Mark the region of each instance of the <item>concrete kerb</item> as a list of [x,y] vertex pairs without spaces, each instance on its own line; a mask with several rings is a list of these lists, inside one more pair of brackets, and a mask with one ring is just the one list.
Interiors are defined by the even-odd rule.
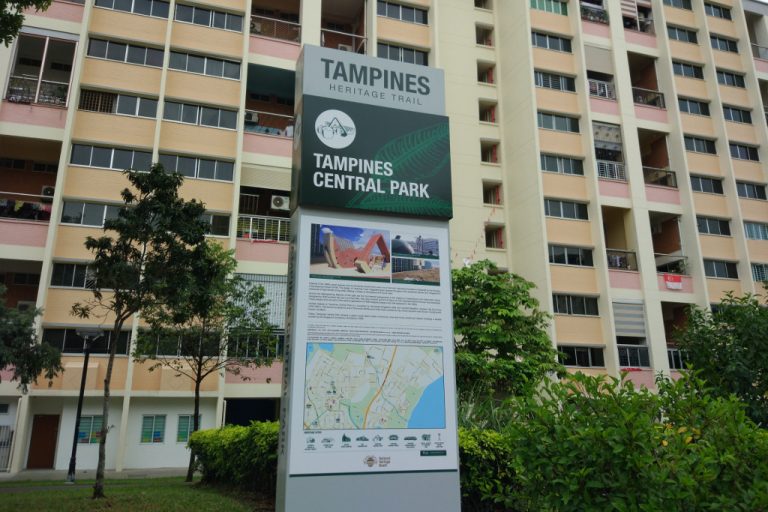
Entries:
[[[105,476],[107,480],[130,479],[162,478],[184,476],[186,475],[186,468],[155,468],[151,469],[128,469],[118,472],[111,470],[106,471]],[[9,482],[42,481],[49,481],[53,483],[59,482],[64,485],[67,473],[67,470],[24,470],[17,473],[0,473],[0,483]],[[80,470],[76,472],[76,482],[83,480],[91,480],[95,479],[96,470]]]

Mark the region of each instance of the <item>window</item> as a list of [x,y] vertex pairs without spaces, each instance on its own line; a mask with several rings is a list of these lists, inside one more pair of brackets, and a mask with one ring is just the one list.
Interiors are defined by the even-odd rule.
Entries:
[[174,121],[191,124],[221,128],[236,129],[237,121],[237,112],[229,110],[195,105],[170,101],[166,101],[164,105],[164,119]]
[[686,63],[675,61],[673,61],[673,71],[675,75],[691,78],[703,79],[703,67],[698,65]]
[[141,436],[140,443],[164,443],[165,425],[166,415],[143,415],[142,420]]
[[151,152],[76,144],[73,143],[70,163],[74,165],[78,165],[120,170],[135,169],[143,171],[149,169],[151,165]]
[[428,65],[428,52],[384,43],[378,43],[377,47],[378,57],[396,61],[416,64],[421,65]]
[[89,111],[131,116],[155,118],[157,109],[157,100],[130,95],[88,90],[82,90],[80,97],[79,109]]
[[206,213],[202,215],[201,219],[211,226],[210,227],[206,234],[218,236],[228,236],[229,234],[230,215],[222,215]]
[[172,69],[216,77],[239,80],[240,76],[240,63],[238,62],[172,51],[171,51],[169,64],[169,68]]
[[686,150],[694,152],[712,154],[716,154],[715,141],[691,136],[684,136],[684,141]]
[[377,5],[377,15],[412,23],[424,24],[428,24],[428,11],[426,10],[398,4],[381,0],[378,0]]
[[162,67],[163,63],[163,50],[156,49],[122,43],[91,38],[88,47],[88,56],[93,57],[116,61],[155,67]]
[[[177,442],[181,443],[185,443],[189,441],[189,437],[193,430],[194,426],[193,415],[179,415],[178,419],[177,436]],[[198,425],[202,423],[201,414],[198,417]]]
[[75,288],[91,288],[93,282],[93,278],[87,264],[78,264],[54,263],[51,278],[51,286],[55,286]]
[[579,159],[547,154],[540,154],[540,163],[542,171],[576,175],[583,175],[583,161]]
[[687,356],[686,352],[681,350],[677,348],[669,348],[668,346],[667,351],[668,357],[668,361],[670,369],[681,370],[687,369]]
[[570,53],[572,52],[571,41],[570,39],[563,38],[539,32],[532,32],[532,43],[534,47],[536,47],[558,51]]
[[598,299],[594,297],[581,296],[577,295],[553,294],[553,301],[554,313],[558,314],[588,316],[599,316],[598,305]]
[[710,178],[701,176],[697,176],[691,175],[691,184],[693,191],[698,192],[717,194],[723,195],[722,180],[720,179]]
[[567,7],[567,2],[559,0],[531,0],[530,4],[531,8],[543,11],[567,16],[568,12]]
[[753,280],[757,282],[763,282],[768,281],[768,264],[762,263],[754,263],[750,266],[752,267],[752,272]]
[[577,118],[554,114],[539,112],[537,114],[538,128],[567,132],[579,133],[579,119]]
[[593,267],[592,249],[556,245],[549,245],[549,262],[555,264],[561,264]]
[[0,414],[2,414],[4,415],[9,413],[9,404],[5,403],[0,403]]
[[758,147],[735,143],[729,143],[729,147],[730,153],[732,158],[742,160],[759,161]]
[[169,2],[160,0],[95,0],[95,6],[138,14],[162,18],[168,18],[169,10]]
[[766,190],[765,185],[757,184],[756,183],[742,182],[737,181],[737,192],[738,196],[744,198],[766,200]]
[[504,228],[500,226],[485,226],[485,244],[486,248],[499,249],[504,249]]
[[640,338],[625,336],[617,336],[617,345],[619,356],[619,363],[621,367],[650,367],[650,362],[649,353],[645,338]]
[[697,35],[695,31],[689,30],[679,27],[668,25],[667,27],[667,31],[670,39],[688,43],[697,44]]
[[665,5],[682,9],[692,10],[691,4],[691,0],[663,0],[664,5]]
[[197,7],[180,4],[176,4],[175,16],[174,19],[180,22],[185,22],[215,28],[239,32],[243,31],[243,16],[234,14]]
[[682,112],[694,115],[709,116],[710,114],[708,103],[686,98],[678,98],[679,107]]
[[762,223],[745,221],[744,223],[746,238],[754,240],[768,240],[768,224]]
[[737,263],[719,260],[714,260],[704,259],[704,263],[705,275],[708,277],[734,279],[738,279]]
[[[43,331],[42,342],[49,344],[63,353],[70,354],[84,354],[85,342],[77,333],[77,328],[64,329],[62,328],[45,328]],[[111,331],[105,331],[103,336],[93,341],[91,347],[91,354],[109,354],[112,336]],[[129,343],[131,332],[127,330],[121,332],[117,341],[116,354],[121,355],[128,355]]]
[[234,163],[225,161],[168,154],[159,154],[159,163],[162,164],[166,171],[173,172],[177,172],[187,177],[202,179],[208,179],[224,181],[233,181]]
[[98,444],[101,436],[101,430],[103,426],[103,416],[99,415],[100,416],[81,416],[80,419],[78,434],[78,443],[87,444]]
[[697,216],[698,232],[704,234],[730,236],[731,234],[729,222],[730,221],[726,220],[701,216]]
[[745,88],[745,82],[744,75],[734,73],[726,71],[718,70],[716,72],[717,76],[717,80],[719,84],[734,87]]
[[105,220],[117,218],[121,206],[71,201],[64,201],[61,219],[61,223],[74,224],[88,226],[103,227]]
[[748,124],[752,124],[751,111],[733,107],[723,105],[723,110],[724,116],[726,121],[730,121],[740,123]]
[[535,79],[535,85],[538,87],[548,88],[556,90],[570,91],[575,92],[575,79],[572,77],[539,71],[534,71]]
[[711,47],[716,50],[729,52],[738,53],[738,46],[737,41],[725,38],[720,36],[714,35],[710,35],[710,39]]
[[562,365],[570,367],[605,367],[603,352],[603,348],[589,347],[567,346],[558,346],[558,350],[561,354],[559,356],[559,360]]
[[545,213],[546,216],[568,219],[573,219],[588,220],[587,204],[568,201],[564,201],[551,199],[544,199]]
[[705,2],[704,5],[705,13],[709,16],[715,17],[728,20],[732,20],[731,13],[729,8]]
[[13,274],[13,284],[20,286],[39,286],[40,278],[40,274],[30,273],[21,273],[17,272]]
[[501,205],[503,196],[502,193],[502,185],[499,183],[487,182],[483,182],[483,200],[484,204],[495,205]]

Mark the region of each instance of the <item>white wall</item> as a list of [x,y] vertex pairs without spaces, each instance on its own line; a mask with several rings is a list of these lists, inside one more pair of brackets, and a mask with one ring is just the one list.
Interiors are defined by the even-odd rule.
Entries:
[[13,429],[15,429],[16,417],[17,406],[18,402],[18,397],[15,396],[11,397],[0,397],[0,404],[8,404],[8,414],[0,414],[0,426],[9,426]]
[[[61,417],[59,427],[59,433],[56,451],[55,469],[62,470],[68,469],[71,455],[77,402],[76,398],[62,399]],[[114,469],[117,444],[119,440],[119,428],[122,409],[122,397],[112,397],[110,403],[110,409],[108,422],[111,428],[108,432],[106,450],[106,469]],[[78,443],[76,465],[78,470],[90,469],[95,470],[98,462],[98,443],[90,444]],[[98,416],[102,414],[102,396],[84,399],[82,416]]]

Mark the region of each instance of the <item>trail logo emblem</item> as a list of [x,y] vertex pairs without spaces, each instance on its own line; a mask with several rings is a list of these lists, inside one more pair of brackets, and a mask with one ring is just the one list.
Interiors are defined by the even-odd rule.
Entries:
[[334,149],[343,149],[352,144],[356,136],[356,129],[354,121],[344,112],[334,109],[330,109],[319,114],[315,122],[315,127],[316,133],[320,141],[327,146]]

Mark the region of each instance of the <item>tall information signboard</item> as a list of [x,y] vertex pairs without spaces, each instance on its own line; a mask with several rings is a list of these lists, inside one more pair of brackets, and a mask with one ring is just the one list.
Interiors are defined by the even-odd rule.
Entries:
[[284,370],[278,476],[278,511],[388,511],[459,510],[459,492],[448,224],[452,215],[448,121],[444,114],[444,84],[441,70],[305,45],[297,70],[296,123],[294,135],[291,255],[289,278],[288,340]]

